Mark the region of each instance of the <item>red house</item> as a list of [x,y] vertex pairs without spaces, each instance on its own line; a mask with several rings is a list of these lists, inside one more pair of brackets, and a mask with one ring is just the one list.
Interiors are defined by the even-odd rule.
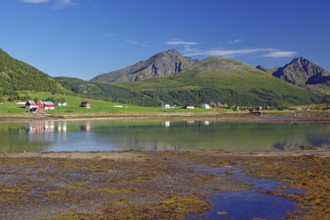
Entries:
[[55,106],[53,102],[45,101],[46,102],[36,101],[32,101],[30,100],[26,102],[25,107],[25,108],[30,109],[35,108],[47,110],[54,110],[55,108]]
[[88,102],[82,102],[80,105],[80,107],[86,108],[90,108],[90,103]]
[[29,100],[29,102],[28,100],[25,104],[25,108],[28,109],[35,108],[39,108],[39,104],[38,106],[37,102]]
[[195,107],[193,104],[189,103],[185,105],[185,108],[188,109],[194,109]]
[[45,101],[44,103],[43,101],[43,109],[48,110],[54,110],[55,108],[55,104],[54,103],[49,101]]

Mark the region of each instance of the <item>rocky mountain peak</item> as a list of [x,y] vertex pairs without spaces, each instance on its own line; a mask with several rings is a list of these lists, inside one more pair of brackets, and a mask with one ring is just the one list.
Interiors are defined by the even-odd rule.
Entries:
[[180,54],[176,49],[170,49],[166,51],[158,53],[154,55],[145,61],[141,61],[133,65],[127,67],[123,69],[116,71],[99,75],[92,79],[92,81],[105,82],[116,82],[135,81],[144,80],[157,77],[175,74],[183,71],[194,64],[195,61],[189,57],[185,57]]
[[290,63],[283,67],[283,69],[285,69],[288,71],[293,71],[299,74],[304,75],[310,77],[326,70],[318,66],[307,59],[302,57],[298,57],[298,58],[293,59]]
[[315,89],[315,85],[323,86],[326,89],[323,89],[324,93],[328,93],[330,82],[330,73],[324,69],[303,57],[297,57],[283,67],[277,68],[272,71],[268,71],[272,69],[268,68],[261,67],[260,64],[257,68],[260,70],[271,73],[272,75],[281,79],[288,82],[301,87],[308,88],[312,85],[314,85],[311,89]]

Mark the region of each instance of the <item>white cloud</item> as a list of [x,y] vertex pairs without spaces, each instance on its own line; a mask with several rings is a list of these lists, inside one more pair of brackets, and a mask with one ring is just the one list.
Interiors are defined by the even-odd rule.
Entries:
[[63,8],[67,6],[69,6],[78,5],[72,1],[74,0],[57,0],[57,1],[53,7],[54,9],[58,9]]
[[189,41],[173,40],[174,41],[170,41],[166,42],[167,45],[171,45],[174,46],[179,45],[190,46],[200,44],[197,42]]
[[207,56],[226,57],[232,57],[250,54],[253,54],[263,52],[270,52],[275,50],[276,49],[269,48],[263,49],[257,48],[255,49],[242,49],[234,50],[218,49],[206,51],[199,52],[193,53],[188,53],[184,55],[189,56],[200,56],[198,55]]
[[278,49],[272,48],[254,48],[252,49],[240,49],[234,50],[222,49],[218,49],[205,51],[195,52],[191,51],[191,52],[188,51],[183,55],[188,56],[203,56],[224,57],[228,58],[246,55],[257,54],[261,55],[262,57],[277,58],[291,57],[295,56],[298,52],[290,51],[283,51]]
[[282,58],[293,57],[297,55],[297,52],[291,51],[272,51],[267,54],[263,55],[263,57],[278,58]]
[[49,2],[49,0],[21,0],[22,3],[27,3],[36,4],[40,4]]
[[52,8],[57,9],[64,8],[62,7],[77,5],[77,4],[72,1],[74,0],[20,0],[20,2],[24,3],[37,4],[41,4],[46,3],[53,2],[53,4]]
[[243,41],[243,39],[233,39],[235,40],[227,41],[227,44],[235,44],[239,43]]

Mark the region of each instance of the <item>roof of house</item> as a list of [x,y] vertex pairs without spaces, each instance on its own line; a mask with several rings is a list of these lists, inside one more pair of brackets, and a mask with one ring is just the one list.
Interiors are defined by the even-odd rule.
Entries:
[[36,105],[36,102],[31,100],[29,100],[25,103],[27,104],[34,105]]
[[54,105],[54,103],[50,101],[46,101],[42,103],[45,105]]

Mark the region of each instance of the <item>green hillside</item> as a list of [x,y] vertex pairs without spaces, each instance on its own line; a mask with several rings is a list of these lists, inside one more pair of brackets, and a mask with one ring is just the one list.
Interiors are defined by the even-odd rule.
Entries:
[[86,97],[99,98],[109,101],[114,101],[124,103],[147,106],[158,106],[162,103],[181,106],[189,102],[196,104],[215,102],[225,103],[231,106],[235,105],[242,106],[259,106],[284,107],[292,105],[296,105],[316,103],[321,103],[329,100],[329,96],[312,93],[302,88],[293,85],[241,62],[227,59],[209,58],[197,62],[187,70],[170,76],[164,76],[140,81],[120,83],[120,82],[113,83],[85,81],[79,79],[63,77],[56,79],[69,88],[74,92]]
[[75,93],[83,97],[89,98],[93,98],[102,99],[108,101],[113,101],[121,103],[140,105],[147,106],[154,106],[158,105],[151,97],[140,92],[136,91],[131,91],[130,88],[125,88],[108,83],[102,83],[89,81],[85,81],[77,78],[63,77],[56,77],[55,79],[59,81],[63,85]]
[[13,58],[0,48],[0,97],[3,95],[11,95],[18,91],[32,91],[37,92],[42,91],[56,93],[67,93],[70,91],[65,88],[59,83],[55,80],[46,74],[31,66],[23,62]]
[[189,70],[179,74],[168,77],[161,77],[143,81],[122,83],[113,84],[121,87],[150,96],[157,103],[165,102],[180,105],[190,102],[198,104],[205,102],[220,101],[232,105],[246,106],[261,105],[267,105],[276,107],[292,105],[296,105],[302,103],[310,104],[311,103],[319,103],[329,98],[323,95],[312,93],[302,88],[295,86],[276,78],[271,75],[240,62],[231,60],[214,58],[208,58],[198,62]]

